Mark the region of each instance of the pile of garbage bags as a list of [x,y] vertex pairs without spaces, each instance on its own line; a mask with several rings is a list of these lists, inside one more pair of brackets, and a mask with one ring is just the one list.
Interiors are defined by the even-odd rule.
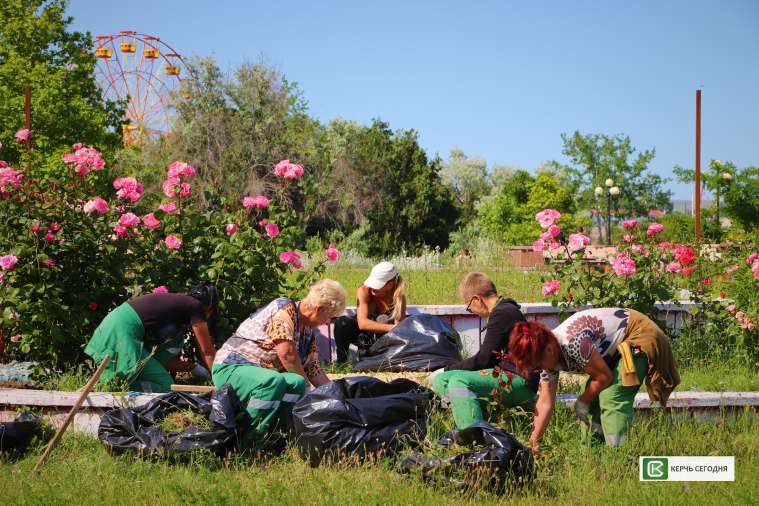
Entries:
[[375,378],[358,376],[336,380],[315,389],[301,398],[293,408],[293,420],[297,446],[302,457],[315,467],[325,456],[362,458],[368,455],[380,453],[393,454],[402,446],[422,441],[426,434],[426,416],[434,393],[410,380],[400,379],[387,383]]
[[[196,449],[206,449],[218,455],[222,455],[236,444],[238,427],[247,428],[249,420],[237,420],[237,415],[244,412],[234,391],[229,385],[224,385],[218,390],[204,395],[195,395],[178,392],[164,394],[133,410],[124,408],[110,411],[103,415],[98,432],[99,439],[112,451],[134,450],[144,455],[177,456]],[[210,428],[189,427],[179,432],[167,432],[155,425],[170,414],[180,410],[188,410],[202,415],[208,420]]]
[[428,456],[420,453],[405,458],[400,465],[402,471],[410,473],[421,473],[422,477],[428,480],[445,482],[462,487],[483,487],[493,491],[503,491],[509,486],[524,484],[532,479],[534,472],[534,460],[531,450],[523,445],[511,434],[501,430],[484,421],[480,421],[467,428],[449,432],[439,443],[442,447],[449,447],[454,444],[476,448],[444,458]]
[[461,343],[459,334],[445,321],[433,315],[421,314],[407,317],[390,331],[377,339],[352,367],[357,371],[430,371],[438,369],[461,359]]

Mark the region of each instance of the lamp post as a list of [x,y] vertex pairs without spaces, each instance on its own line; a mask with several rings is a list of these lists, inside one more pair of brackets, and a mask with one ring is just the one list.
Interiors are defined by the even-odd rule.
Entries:
[[620,188],[614,184],[614,182],[610,177],[605,180],[606,191],[601,186],[597,186],[594,191],[596,197],[601,198],[606,192],[607,200],[606,227],[607,245],[612,246],[611,233],[611,210],[612,198],[618,196],[620,192]]

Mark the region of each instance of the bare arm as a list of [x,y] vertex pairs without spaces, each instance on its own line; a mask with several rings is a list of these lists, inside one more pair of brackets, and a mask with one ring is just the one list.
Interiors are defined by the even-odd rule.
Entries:
[[357,312],[357,320],[358,326],[361,331],[376,333],[385,333],[390,331],[395,326],[390,324],[385,324],[379,323],[369,318],[369,305],[371,301],[371,297],[368,288],[360,287],[357,292],[358,303]]
[[282,341],[276,344],[275,348],[274,348],[282,364],[288,372],[296,373],[304,377],[308,381],[310,381],[305,371],[293,341],[288,340],[286,341]]
[[593,400],[597,398],[601,391],[609,386],[612,381],[612,374],[608,366],[597,350],[593,349],[590,359],[585,367],[582,371],[590,376],[590,380],[584,392],[577,399],[586,404],[590,404]]
[[535,407],[534,425],[530,440],[533,450],[537,452],[539,449],[539,443],[547,427],[550,420],[555,403],[556,394],[558,385],[558,375],[556,379],[546,380],[541,379],[540,383],[538,400]]
[[208,327],[207,322],[203,321],[192,325],[193,331],[200,349],[201,354],[207,368],[211,371],[216,352],[216,350],[212,342]]

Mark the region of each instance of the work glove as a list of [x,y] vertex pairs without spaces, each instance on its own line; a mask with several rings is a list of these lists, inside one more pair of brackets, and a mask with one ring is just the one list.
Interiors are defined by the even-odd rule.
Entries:
[[575,414],[582,425],[589,428],[591,425],[589,410],[590,406],[586,403],[581,401],[578,399],[574,405],[574,410]]
[[428,374],[425,381],[427,385],[431,386],[432,384],[433,379],[438,375],[444,372],[445,372],[444,368],[440,368]]
[[209,371],[203,366],[197,363],[191,372],[195,377],[203,379],[210,379],[211,375]]

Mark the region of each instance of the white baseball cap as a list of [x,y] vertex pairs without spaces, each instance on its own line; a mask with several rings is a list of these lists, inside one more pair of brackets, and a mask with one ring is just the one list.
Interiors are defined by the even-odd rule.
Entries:
[[369,277],[365,280],[363,284],[368,287],[377,290],[381,289],[385,284],[399,275],[397,270],[393,264],[387,261],[383,261],[374,266],[371,271]]

